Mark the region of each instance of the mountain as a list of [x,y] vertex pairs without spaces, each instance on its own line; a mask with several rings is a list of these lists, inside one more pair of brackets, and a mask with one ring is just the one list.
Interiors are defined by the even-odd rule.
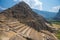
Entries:
[[[46,39],[46,40],[57,40],[55,36],[53,33],[52,27],[49,26],[49,25],[46,24],[49,24],[49,22],[43,16],[37,14],[37,13],[34,12],[29,6],[29,5],[22,1],[22,2],[18,3],[12,7],[7,9],[7,10],[5,10],[4,11],[0,13],[0,36],[2,36],[0,39],[6,40],[5,39],[9,39],[9,40],[43,40],[43,39]],[[3,39],[4,36],[5,39]],[[1,30],[3,30],[1,31]],[[45,37],[47,37],[45,38]],[[2,35],[3,35],[3,36]]]
[[47,19],[51,19],[57,14],[53,12],[43,11],[35,9],[32,10],[34,11],[40,15],[42,15],[42,16]]
[[2,10],[3,9],[0,9],[0,13]]
[[[39,15],[33,11],[32,10],[25,2],[20,2],[19,4],[17,4],[16,5],[0,13],[3,15],[9,18],[10,17],[11,18],[13,17],[14,18],[18,19],[20,22],[27,24],[27,25],[32,26],[32,25],[30,25],[29,23],[33,24],[32,23],[36,23],[36,22],[39,22],[39,24],[41,24],[42,23],[42,25],[40,25],[42,27],[43,26],[43,29],[44,29],[44,27],[48,27],[45,25],[45,23],[50,23],[43,16]],[[47,30],[50,30],[46,28]],[[42,21],[40,22],[40,21]],[[31,23],[31,22],[33,22]],[[35,27],[34,28],[35,28]]]
[[53,19],[56,20],[60,21],[60,8],[59,11]]

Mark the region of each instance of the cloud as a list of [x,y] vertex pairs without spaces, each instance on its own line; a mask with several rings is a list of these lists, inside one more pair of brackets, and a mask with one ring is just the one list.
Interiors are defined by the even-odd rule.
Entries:
[[34,9],[43,10],[42,6],[42,2],[39,1],[41,0],[13,0],[16,1],[23,1],[27,3],[30,7]]
[[0,6],[0,9],[5,10],[7,8],[4,8]]
[[56,12],[58,12],[60,8],[60,6],[54,6],[56,7],[52,7],[49,11]]

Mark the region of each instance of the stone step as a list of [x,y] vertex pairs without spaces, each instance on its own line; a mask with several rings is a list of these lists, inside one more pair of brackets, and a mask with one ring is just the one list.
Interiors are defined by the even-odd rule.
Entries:
[[21,25],[16,25],[18,26],[14,27],[14,29],[18,29],[23,27],[24,26],[26,25],[24,24],[19,24]]
[[27,28],[27,26],[23,26],[17,30],[17,32],[21,32]]
[[32,31],[32,28],[31,28],[27,31],[26,35],[29,36]]
[[31,27],[27,27],[26,29],[22,31],[22,34],[26,34],[26,33],[30,28]]

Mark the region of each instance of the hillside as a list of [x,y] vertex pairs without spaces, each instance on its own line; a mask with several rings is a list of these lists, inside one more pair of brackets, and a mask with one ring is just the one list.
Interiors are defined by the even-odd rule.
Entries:
[[46,24],[50,24],[49,23],[43,16],[39,15],[33,11],[32,10],[25,2],[21,2],[17,4],[12,7],[7,9],[7,10],[2,11],[4,12],[0,12],[0,39],[3,40],[44,40],[42,39],[51,40],[57,40],[56,36],[52,33],[55,32],[51,29],[53,28],[49,26]]
[[56,27],[57,32],[56,30],[56,35],[60,40],[60,21],[51,21],[52,24],[55,29]]

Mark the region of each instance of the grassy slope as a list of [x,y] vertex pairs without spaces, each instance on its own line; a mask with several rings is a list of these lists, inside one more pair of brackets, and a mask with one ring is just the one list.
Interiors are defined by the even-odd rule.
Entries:
[[[57,28],[60,28],[60,21],[51,21],[52,25]],[[60,30],[58,31],[57,31],[56,35],[59,39],[60,40]]]
[[60,40],[60,31],[58,31],[56,35],[58,38]]

